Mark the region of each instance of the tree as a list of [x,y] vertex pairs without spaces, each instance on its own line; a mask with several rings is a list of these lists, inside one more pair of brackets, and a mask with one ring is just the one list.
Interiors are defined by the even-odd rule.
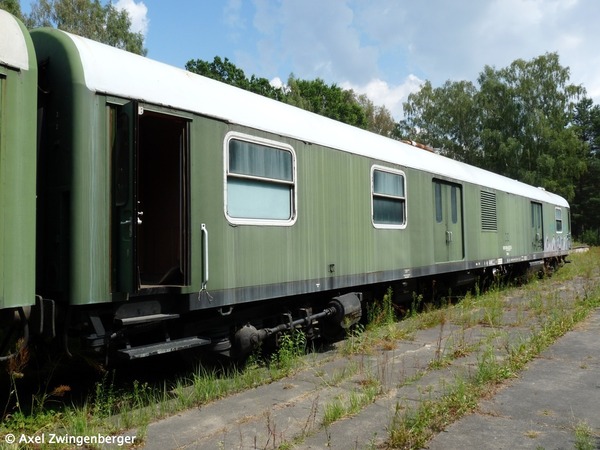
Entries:
[[[185,66],[187,70],[264,96],[290,104],[339,121],[363,128],[367,128],[369,121],[367,117],[367,113],[352,90],[345,90],[334,84],[328,85],[321,79],[311,80],[300,80],[291,75],[288,80],[288,85],[283,88],[273,86],[267,79],[254,76],[248,78],[245,73],[227,58],[221,58],[217,56],[211,63],[198,59],[188,61]],[[373,109],[372,114],[372,126],[384,128],[383,122],[385,117],[385,111]],[[388,125],[389,129],[393,129],[393,125]]]
[[575,105],[574,127],[580,139],[587,147],[588,156],[596,156],[600,157],[600,105],[594,105],[590,98],[584,97]]
[[573,200],[575,183],[585,169],[584,147],[572,125],[576,103],[585,92],[582,87],[569,84],[569,69],[561,66],[557,53],[548,53],[530,61],[516,60],[508,67],[497,71],[487,65],[478,80],[480,87],[477,99],[481,113],[482,160],[490,169],[534,185],[543,186],[549,190],[563,195],[569,200]]
[[364,94],[356,97],[356,100],[363,110],[366,116],[367,122],[367,130],[388,137],[393,138],[394,136],[396,124],[389,110],[384,106],[375,106],[373,102]]
[[185,66],[186,70],[195,73],[247,90],[250,83],[243,70],[231,63],[228,58],[222,59],[217,55],[211,63],[198,59],[188,61]]
[[600,245],[600,193],[598,189],[600,178],[600,106],[594,105],[591,99],[583,98],[576,106],[574,125],[580,140],[586,145],[586,171],[581,177],[576,187],[574,200],[571,204],[574,234],[587,243],[593,245]]
[[18,18],[23,21],[24,19],[21,9],[19,0],[0,0],[0,8],[10,13]]
[[456,82],[447,81],[442,87],[434,89],[429,81],[426,81],[419,92],[409,94],[408,100],[404,105],[405,119],[398,124],[404,138],[424,143],[439,150],[439,152],[469,164],[480,165],[479,156],[480,143],[479,114],[475,100],[478,91],[471,82],[464,81]]
[[435,147],[449,156],[558,193],[570,200],[574,199],[576,181],[585,169],[584,146],[573,125],[575,105],[585,91],[582,87],[569,84],[569,69],[561,67],[557,53],[548,53],[530,61],[516,60],[508,67],[499,70],[486,66],[478,79],[479,88],[468,82],[447,82],[440,88],[435,89],[427,81],[420,91],[410,95],[404,106],[407,118],[399,125],[403,135]]
[[122,49],[145,56],[147,52],[143,45],[144,39],[142,34],[130,31],[131,27],[131,20],[126,10],[118,10],[110,3],[102,5],[99,0],[38,0],[32,6],[31,13],[25,20],[26,25],[30,28],[45,26],[53,27]]
[[227,58],[222,59],[217,55],[211,63],[200,59],[190,60],[185,65],[186,70],[244,89],[273,99],[280,100],[284,97],[284,92],[279,88],[274,87],[266,78],[259,78],[252,75],[251,79],[245,75],[244,71],[236,66]]
[[351,90],[344,90],[335,84],[327,85],[323,80],[318,78],[312,81],[296,79],[292,74],[288,80],[288,91],[285,100],[288,103],[313,112],[363,129],[367,128],[367,117],[364,110],[356,99],[355,93]]

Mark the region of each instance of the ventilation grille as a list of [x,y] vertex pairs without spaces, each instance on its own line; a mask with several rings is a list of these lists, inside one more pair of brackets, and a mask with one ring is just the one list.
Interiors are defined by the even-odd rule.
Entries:
[[481,201],[481,225],[483,231],[497,231],[497,221],[496,198],[496,194],[488,192],[481,191],[480,195]]

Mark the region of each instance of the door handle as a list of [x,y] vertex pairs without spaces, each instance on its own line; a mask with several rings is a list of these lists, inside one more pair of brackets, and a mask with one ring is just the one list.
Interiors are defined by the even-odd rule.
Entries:
[[446,243],[448,244],[452,242],[453,240],[453,235],[452,231],[446,231]]

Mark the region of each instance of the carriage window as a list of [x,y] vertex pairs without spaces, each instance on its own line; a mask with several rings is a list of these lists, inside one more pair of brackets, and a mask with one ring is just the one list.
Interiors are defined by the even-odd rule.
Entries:
[[443,219],[442,197],[441,186],[440,182],[434,182],[434,197],[436,221],[438,223],[442,223]]
[[453,224],[457,224],[458,220],[458,214],[457,187],[455,186],[451,186],[451,210],[452,222]]
[[277,148],[271,141],[253,140],[242,140],[235,135],[227,141],[227,173],[226,214],[232,223],[259,223],[279,225],[291,224],[295,218],[295,184],[294,155],[291,148],[283,144]]
[[562,228],[562,209],[560,208],[556,208],[555,211],[556,231],[557,233],[561,233],[563,231]]
[[372,173],[372,216],[374,225],[386,227],[404,227],[406,224],[406,207],[405,184],[404,173],[387,170],[374,169]]

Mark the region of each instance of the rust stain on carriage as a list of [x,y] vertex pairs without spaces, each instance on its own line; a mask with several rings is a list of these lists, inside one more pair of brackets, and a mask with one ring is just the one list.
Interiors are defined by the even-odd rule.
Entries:
[[421,149],[428,151],[432,153],[435,153],[435,149],[432,147],[415,141],[409,140],[403,140],[400,142],[402,142],[415,147]]

